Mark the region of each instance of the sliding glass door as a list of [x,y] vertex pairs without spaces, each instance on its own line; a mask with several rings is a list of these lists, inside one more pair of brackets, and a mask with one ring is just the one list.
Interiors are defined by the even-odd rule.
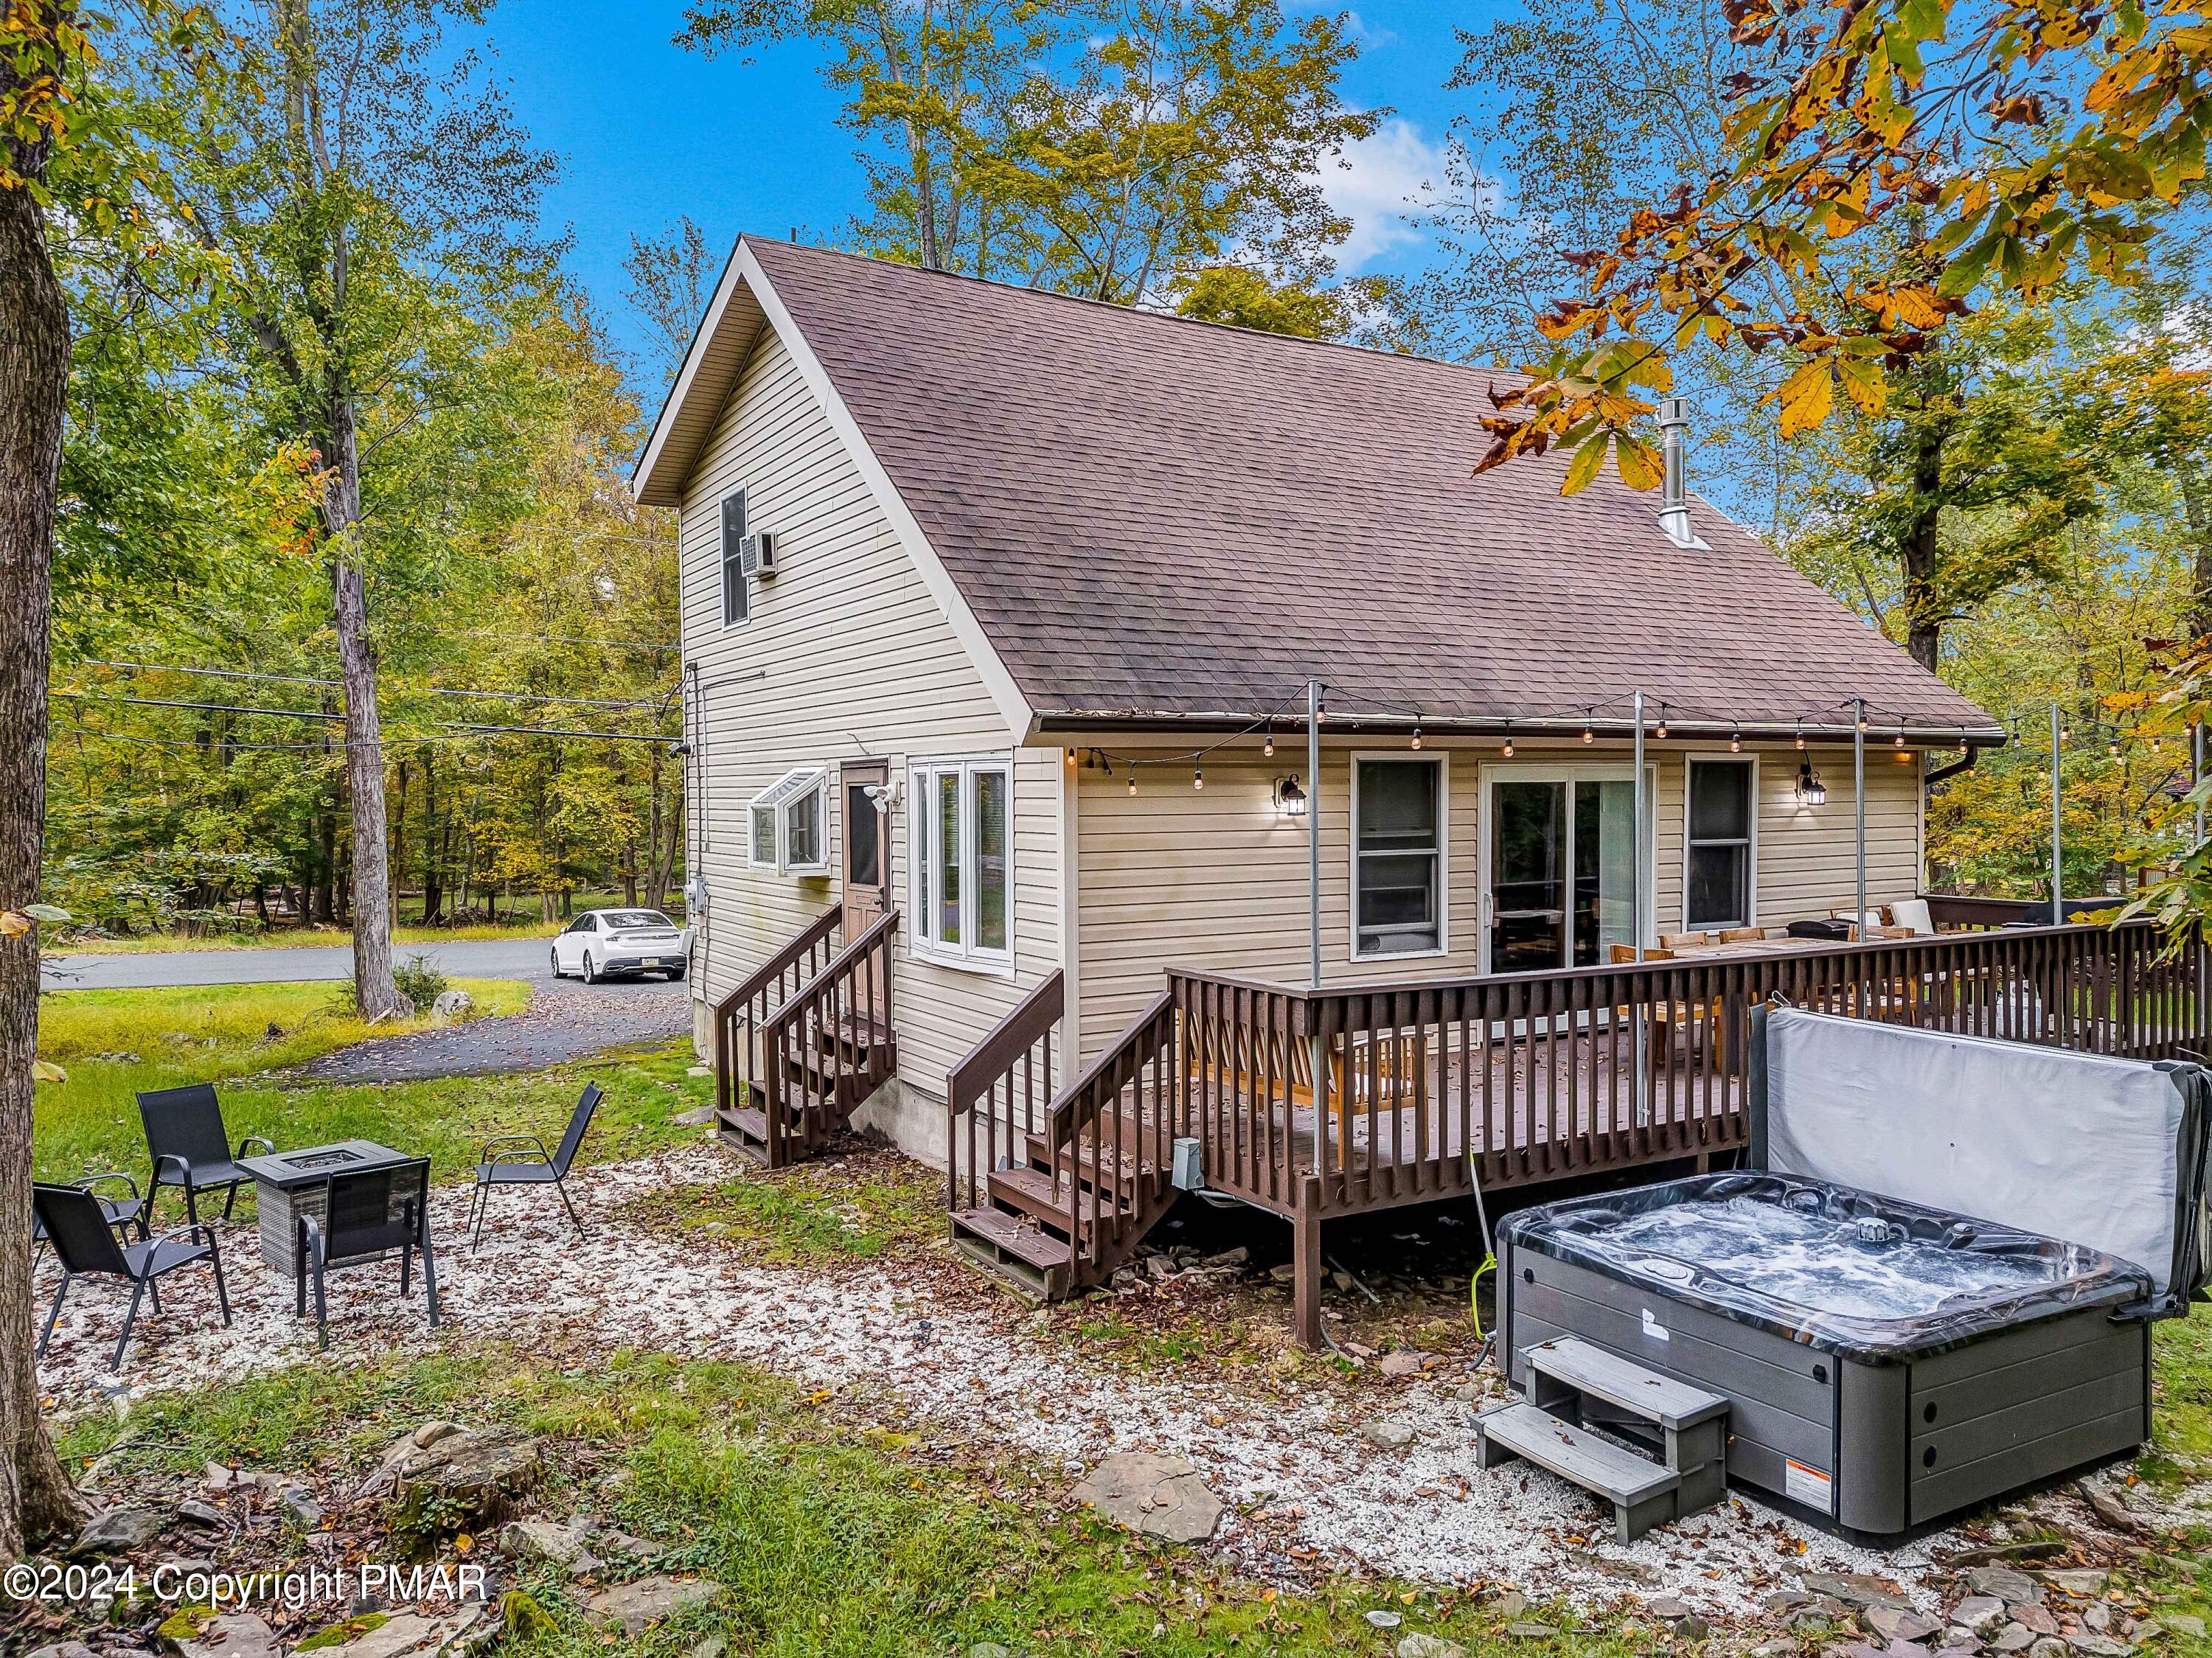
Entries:
[[1540,971],[1607,963],[1613,945],[1634,941],[1634,804],[1628,768],[1495,766],[1484,768],[1484,844],[1485,971]]

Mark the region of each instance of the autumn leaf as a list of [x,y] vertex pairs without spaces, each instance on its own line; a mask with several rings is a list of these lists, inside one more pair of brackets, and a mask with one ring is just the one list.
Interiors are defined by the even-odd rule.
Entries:
[[68,1072],[62,1067],[46,1060],[34,1060],[30,1067],[33,1083],[66,1083]]
[[1887,384],[1877,366],[1861,357],[1845,356],[1836,359],[1836,370],[1845,393],[1862,413],[1870,417],[1881,416],[1886,407]]
[[1656,487],[1663,479],[1663,461],[1650,446],[1624,432],[1617,436],[1614,450],[1616,466],[1623,483],[1633,490],[1646,491]]
[[1832,406],[1833,389],[1830,367],[1826,359],[1814,359],[1801,365],[1773,395],[1781,404],[1780,431],[1784,439],[1817,428],[1826,420]]
[[1568,496],[1579,493],[1594,480],[1602,463],[1611,434],[1601,428],[1585,439],[1573,456],[1560,492]]

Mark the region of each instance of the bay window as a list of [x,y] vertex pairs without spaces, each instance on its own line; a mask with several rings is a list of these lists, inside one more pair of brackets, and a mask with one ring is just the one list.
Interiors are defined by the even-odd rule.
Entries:
[[827,770],[817,767],[792,769],[753,799],[749,808],[749,850],[751,866],[787,874],[821,874],[828,871]]
[[912,768],[910,824],[915,954],[921,957],[981,967],[1011,967],[1012,764],[1004,756],[921,762]]

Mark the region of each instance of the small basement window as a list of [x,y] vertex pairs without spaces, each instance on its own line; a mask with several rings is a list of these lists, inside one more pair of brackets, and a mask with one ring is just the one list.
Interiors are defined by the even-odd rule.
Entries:
[[805,768],[791,770],[752,800],[750,809],[750,860],[752,866],[788,874],[824,874],[828,868],[826,811],[827,774],[823,768]]

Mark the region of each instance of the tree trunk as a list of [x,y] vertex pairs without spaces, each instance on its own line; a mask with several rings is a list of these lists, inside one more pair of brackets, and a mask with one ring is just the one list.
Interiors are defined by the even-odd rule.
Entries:
[[[43,847],[51,610],[51,561],[70,358],[70,319],[36,203],[26,187],[0,187],[0,911],[36,902]],[[28,1546],[67,1528],[81,1516],[82,1506],[52,1449],[41,1414],[33,1352],[30,1193],[39,980],[36,929],[0,941],[0,1562],[18,1559]],[[9,138],[0,162],[29,180],[44,177],[45,149]],[[50,25],[61,8],[49,0],[30,0],[33,25]],[[15,88],[13,59],[0,56],[0,104]]]
[[1902,548],[1903,601],[1906,623],[1906,648],[1914,659],[1932,674],[1938,671],[1944,610],[1936,581],[1941,556],[1939,529],[1943,439],[1935,430],[1923,430],[1915,459],[1914,483],[1918,510]]
[[426,926],[435,925],[443,907],[442,874],[445,845],[438,831],[435,815],[434,759],[427,748],[422,761],[423,801],[422,837],[423,865],[422,923]]
[[2186,614],[2191,635],[2199,639],[2212,635],[2212,502],[2207,501],[2205,484],[2185,463],[2174,470],[2184,507],[2191,551],[2191,599]]
[[376,667],[368,640],[365,581],[358,539],[358,471],[351,398],[343,392],[333,398],[330,413],[338,463],[330,488],[337,496],[327,510],[339,529],[332,569],[333,609],[344,695],[347,780],[352,804],[352,941],[357,1013],[368,1020],[404,1011],[393,977],[392,899],[380,717],[376,701]]

